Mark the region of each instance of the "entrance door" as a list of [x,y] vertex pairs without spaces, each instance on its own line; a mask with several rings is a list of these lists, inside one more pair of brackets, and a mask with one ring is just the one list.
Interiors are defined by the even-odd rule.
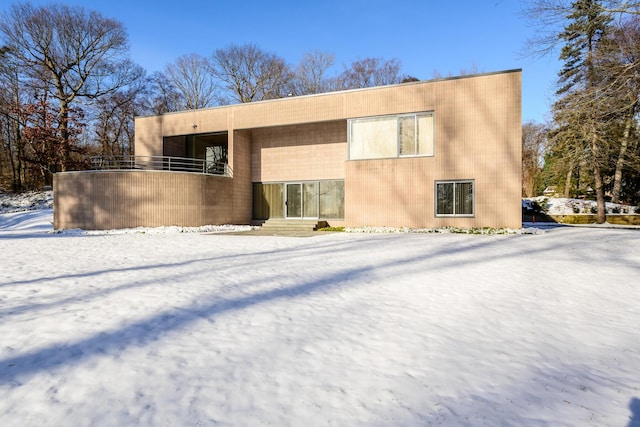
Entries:
[[319,212],[319,182],[309,182],[307,183],[287,183],[286,186],[285,214],[286,218],[318,218]]
[[302,183],[287,183],[286,186],[285,211],[286,218],[302,218]]

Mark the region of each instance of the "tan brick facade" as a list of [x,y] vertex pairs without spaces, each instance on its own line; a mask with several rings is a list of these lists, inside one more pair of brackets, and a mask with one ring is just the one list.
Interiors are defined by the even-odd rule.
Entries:
[[[216,224],[228,222],[250,223],[252,207],[252,183],[336,180],[344,180],[344,219],[330,222],[352,226],[434,227],[445,226],[480,227],[521,227],[520,191],[521,185],[521,70],[510,71],[291,98],[136,118],[135,155],[179,155],[185,135],[227,133],[228,155],[233,177],[207,181],[206,185],[223,186],[223,190],[216,197],[223,195],[227,208],[216,211],[217,217],[197,214],[198,221]],[[420,112],[434,112],[434,156],[367,160],[348,160],[348,119]],[[475,208],[473,217],[436,217],[435,212],[435,183],[442,180],[472,180],[474,184]],[[65,220],[63,216],[70,206],[80,204],[64,187],[73,185],[65,179],[58,179],[57,190],[63,193],[56,202],[62,213],[57,216],[56,229],[82,225],[82,220]],[[155,203],[164,199],[157,191],[150,191],[143,197],[135,196],[136,202]],[[140,207],[141,211],[126,211],[137,218],[158,216]],[[81,207],[97,214],[96,208],[85,204]],[[204,197],[203,203],[220,203]],[[112,182],[117,188],[127,186]],[[158,223],[155,218],[146,225]],[[174,198],[172,204],[182,204]]]
[[143,226],[197,226],[208,224],[241,223],[247,220],[232,209],[232,205],[228,203],[233,192],[232,178],[190,173],[154,171],[89,171],[85,172],[67,172],[54,175],[54,229],[105,229],[128,228]]
[[338,179],[344,179],[344,169],[347,156],[347,123],[345,119],[338,121],[274,127],[256,129],[252,131],[252,151],[251,158],[252,182],[296,181]]

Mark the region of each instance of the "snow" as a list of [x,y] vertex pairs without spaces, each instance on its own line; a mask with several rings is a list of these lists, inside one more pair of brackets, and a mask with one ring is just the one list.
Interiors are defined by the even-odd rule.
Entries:
[[30,191],[16,194],[0,192],[0,214],[6,213],[30,211],[51,208],[53,203],[53,192],[49,190],[40,192],[36,191]]
[[[553,198],[542,196],[530,198],[524,198],[521,205],[525,208],[532,209],[533,201],[539,204],[546,204],[548,215],[563,215],[586,214],[594,214],[597,208],[597,204],[595,200],[588,200],[571,198],[553,197]],[[605,202],[606,214],[629,214],[640,213],[639,207],[617,203]]]
[[0,214],[0,426],[154,426],[243,425],[428,426],[432,425],[513,426],[640,426],[640,284],[640,230],[554,226],[535,234],[477,235],[446,233],[327,233],[305,238],[144,229],[125,232],[51,232],[51,208]]

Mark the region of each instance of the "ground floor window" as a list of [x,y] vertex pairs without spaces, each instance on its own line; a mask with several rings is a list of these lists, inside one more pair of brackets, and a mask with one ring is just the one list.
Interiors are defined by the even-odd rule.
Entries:
[[282,218],[284,215],[284,183],[253,183],[253,193],[252,218],[258,220],[265,220],[271,218]]
[[474,191],[474,180],[457,180],[455,181],[438,181],[435,183],[436,201],[436,216],[474,216],[474,211],[475,198]]
[[340,219],[344,218],[344,181],[338,180],[334,181],[319,181],[319,202],[320,218],[327,219]]
[[253,210],[252,217],[256,220],[263,220],[271,218],[289,218],[294,219],[299,218],[338,219],[344,218],[344,180],[324,180],[320,181],[286,182],[278,183],[253,183]]

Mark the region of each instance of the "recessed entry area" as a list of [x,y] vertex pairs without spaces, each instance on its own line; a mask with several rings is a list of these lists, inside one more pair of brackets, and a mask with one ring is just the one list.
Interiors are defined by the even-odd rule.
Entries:
[[264,220],[272,218],[303,219],[344,219],[344,180],[322,180],[320,181],[286,182],[274,183],[253,183],[253,220]]
[[215,172],[215,169],[224,168],[224,165],[228,163],[228,132],[220,132],[218,133],[185,135],[168,137],[163,137],[163,155],[180,158],[202,160],[206,160],[206,168],[208,172]]

